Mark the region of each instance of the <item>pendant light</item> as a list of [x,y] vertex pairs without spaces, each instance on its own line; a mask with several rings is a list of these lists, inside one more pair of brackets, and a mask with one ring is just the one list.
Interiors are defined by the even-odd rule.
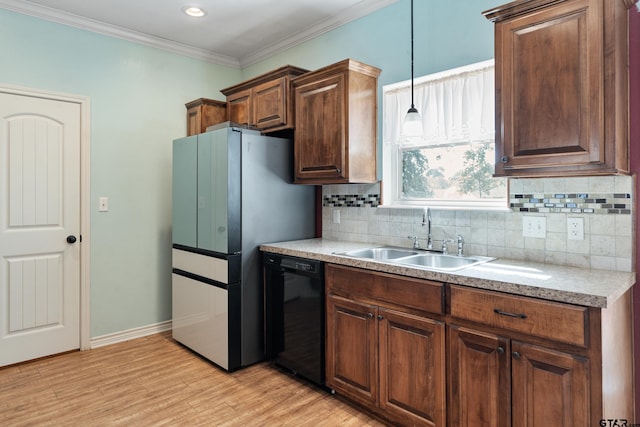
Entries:
[[414,16],[413,0],[411,0],[411,106],[406,115],[404,121],[402,134],[406,137],[422,137],[423,133],[422,120],[420,115],[414,104],[414,19],[413,14]]

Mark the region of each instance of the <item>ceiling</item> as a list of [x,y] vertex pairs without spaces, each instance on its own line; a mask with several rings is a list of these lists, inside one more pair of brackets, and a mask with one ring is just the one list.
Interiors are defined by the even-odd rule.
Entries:
[[[399,0],[29,0],[0,0],[0,7],[56,22],[150,45],[217,63],[240,68],[251,64],[393,3]],[[206,16],[199,18],[188,17],[181,9],[188,6],[198,6],[205,10]]]

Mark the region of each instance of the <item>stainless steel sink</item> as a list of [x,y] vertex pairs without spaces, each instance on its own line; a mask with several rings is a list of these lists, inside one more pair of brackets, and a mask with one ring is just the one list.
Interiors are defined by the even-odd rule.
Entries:
[[414,267],[440,271],[454,271],[495,260],[495,258],[479,256],[463,256],[445,255],[440,253],[426,252],[416,250],[387,247],[376,247],[337,253],[335,254],[349,257],[367,259]]
[[339,254],[341,255],[359,258],[363,258],[379,260],[391,260],[419,254],[418,252],[413,250],[393,248],[383,247],[377,247],[375,248],[370,248],[346,252]]
[[475,256],[458,256],[438,254],[420,254],[396,260],[397,263],[430,269],[449,271],[453,271],[483,263],[493,260],[495,258]]

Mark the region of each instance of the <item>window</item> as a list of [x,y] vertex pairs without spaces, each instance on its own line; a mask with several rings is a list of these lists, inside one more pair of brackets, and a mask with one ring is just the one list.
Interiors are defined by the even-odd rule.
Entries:
[[411,81],[384,86],[383,91],[383,190],[385,205],[417,205],[422,206],[502,208],[506,206],[507,185],[505,179],[493,177],[495,156],[494,147],[494,61],[490,60],[415,79],[414,84],[414,102],[422,117],[424,133],[422,138],[410,138],[402,135],[402,123],[407,110],[411,103]]

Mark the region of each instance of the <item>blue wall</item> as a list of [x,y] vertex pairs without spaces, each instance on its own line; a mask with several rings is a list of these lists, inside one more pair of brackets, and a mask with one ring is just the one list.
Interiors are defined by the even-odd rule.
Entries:
[[[285,64],[290,64],[310,69],[319,68],[346,58],[352,58],[381,68],[380,84],[382,85],[410,79],[410,0],[401,0],[396,3],[268,59],[243,70],[243,78],[248,78]],[[494,24],[482,16],[483,11],[504,3],[500,0],[415,0],[414,5],[414,64],[416,77],[471,63],[494,58],[493,34]]]
[[[399,2],[240,71],[129,42],[49,22],[0,9],[0,83],[88,96],[91,100],[91,336],[95,337],[161,322],[171,318],[170,256],[171,210],[171,140],[186,135],[185,103],[200,97],[223,99],[220,89],[286,64],[313,69],[350,57],[381,68],[380,85],[410,79],[409,0]],[[493,26],[480,12],[504,2],[484,0],[417,0],[415,6],[415,72],[421,75],[493,57]],[[110,197],[110,211],[102,214],[96,210],[99,196]]]
[[[171,140],[186,134],[185,103],[200,97],[224,99],[217,89],[236,83],[240,77],[240,71],[181,56],[133,43],[25,16],[0,9],[0,83],[81,95],[90,96],[91,192],[91,337],[156,323],[171,318],[170,282],[171,182]],[[96,210],[99,196],[110,197],[110,211],[102,214]]]

